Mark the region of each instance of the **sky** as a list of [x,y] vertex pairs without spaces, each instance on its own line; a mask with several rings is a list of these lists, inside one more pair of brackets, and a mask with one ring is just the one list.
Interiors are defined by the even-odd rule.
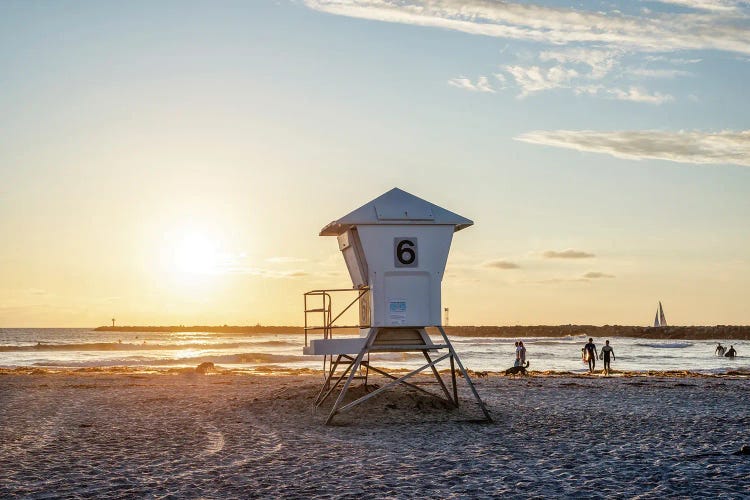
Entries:
[[475,225],[455,234],[443,284],[443,301],[453,325],[651,324],[659,300],[671,325],[750,324],[750,256],[750,1],[696,0],[562,2],[466,0],[259,0],[250,2],[79,2],[3,1],[0,10],[0,327],[81,327],[117,324],[303,324],[302,294],[310,289],[352,287],[335,239],[317,236],[323,226],[396,186],[475,221]]

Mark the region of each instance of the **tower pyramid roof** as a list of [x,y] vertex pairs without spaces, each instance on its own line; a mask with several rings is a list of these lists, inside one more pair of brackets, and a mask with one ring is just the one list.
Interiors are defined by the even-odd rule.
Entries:
[[409,224],[430,225],[454,225],[454,232],[473,225],[473,221],[422,199],[398,188],[394,188],[337,220],[326,225],[320,232],[320,236],[336,236],[345,232],[352,226],[363,225],[405,225]]

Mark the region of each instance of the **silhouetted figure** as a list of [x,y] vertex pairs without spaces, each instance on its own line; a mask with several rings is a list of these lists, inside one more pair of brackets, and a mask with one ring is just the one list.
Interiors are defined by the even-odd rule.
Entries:
[[733,358],[737,355],[736,351],[731,344],[730,347],[728,351],[726,352],[725,357]]
[[725,348],[719,343],[717,343],[717,348],[716,346],[715,354],[719,356],[723,356],[725,352]]
[[585,352],[588,363],[590,373],[593,373],[595,368],[597,354],[597,350],[595,345],[593,342],[593,338],[589,338],[588,343],[584,347]]
[[605,344],[601,351],[600,358],[604,363],[604,374],[609,376],[610,370],[610,356],[611,360],[615,360],[614,349],[609,345],[610,341],[606,339]]

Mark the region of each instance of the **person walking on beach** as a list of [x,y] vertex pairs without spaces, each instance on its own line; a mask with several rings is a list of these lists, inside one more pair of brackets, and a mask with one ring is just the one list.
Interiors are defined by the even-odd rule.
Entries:
[[610,345],[610,341],[606,339],[605,345],[602,349],[600,355],[600,359],[603,360],[604,366],[604,372],[605,376],[608,376],[610,372],[610,355],[612,360],[615,360],[615,357],[613,349]]
[[720,344],[722,343],[717,343],[717,348],[716,346],[715,354],[719,356],[723,356],[725,352],[725,348]]
[[514,362],[514,367],[519,366],[519,342],[517,341],[515,341],[514,348],[515,357]]
[[597,354],[597,350],[595,345],[593,342],[593,338],[589,338],[588,343],[584,347],[585,354],[587,359],[590,373],[593,373],[595,368]]

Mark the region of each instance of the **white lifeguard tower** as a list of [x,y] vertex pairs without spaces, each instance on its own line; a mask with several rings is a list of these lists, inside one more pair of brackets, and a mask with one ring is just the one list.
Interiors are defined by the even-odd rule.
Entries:
[[[398,384],[402,384],[446,401],[453,406],[459,406],[456,372],[457,364],[487,421],[493,421],[442,327],[441,316],[441,284],[453,233],[472,225],[473,221],[395,188],[321,229],[320,236],[336,236],[353,284],[353,289],[314,290],[305,294],[305,355],[324,355],[325,382],[314,403],[317,408],[344,382],[326,422],[330,423],[333,417]],[[369,355],[378,352],[422,352],[427,363],[403,376],[397,377],[371,365]],[[369,369],[388,378],[392,381],[345,405],[343,401],[353,379],[363,378],[366,386]],[[407,381],[411,377],[430,368],[442,391],[444,398]],[[332,295],[337,292],[356,292],[356,297],[334,317],[332,307]],[[359,325],[339,326],[334,323],[356,302],[359,307]],[[435,365],[447,359],[450,363],[452,391],[443,381]],[[359,337],[333,338],[333,331],[338,328],[359,329]],[[426,331],[426,327],[437,327],[442,337],[442,343],[434,343]],[[312,332],[322,332],[322,338],[307,340]],[[311,321],[310,315],[320,315],[322,322]]]

